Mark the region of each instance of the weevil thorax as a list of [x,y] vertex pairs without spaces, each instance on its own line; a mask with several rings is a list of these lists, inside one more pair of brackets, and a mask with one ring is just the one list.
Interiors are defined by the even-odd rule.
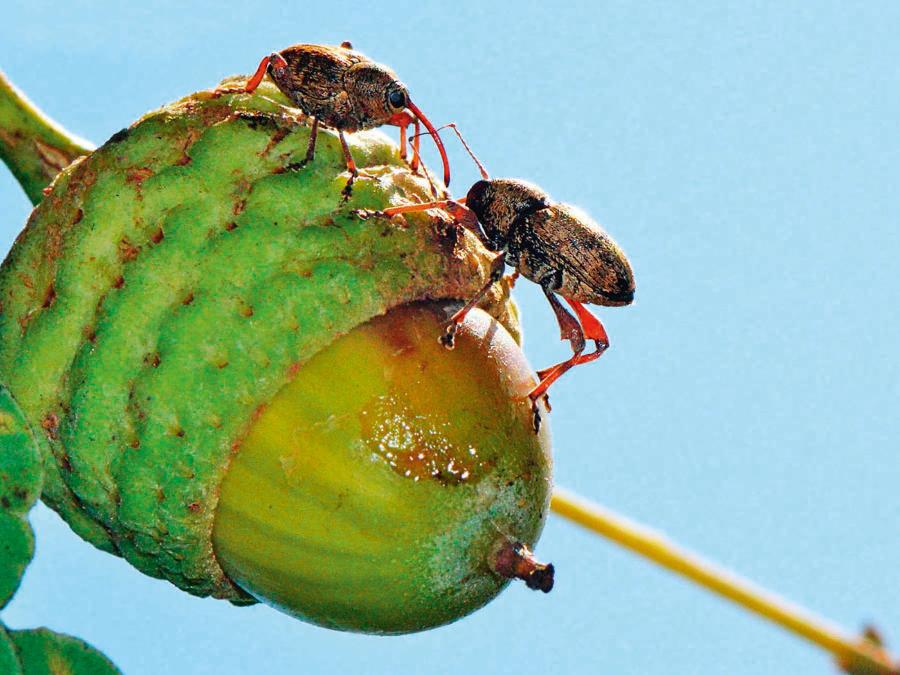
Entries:
[[406,107],[409,97],[407,89],[392,70],[380,64],[366,60],[358,63],[348,69],[344,81],[345,89],[350,100],[359,129],[374,128],[388,123],[392,116],[403,111]]
[[505,247],[515,226],[533,213],[550,206],[549,196],[537,186],[528,182],[516,179],[489,179],[476,182],[470,189],[466,198],[466,205],[477,217],[494,249],[499,250]]

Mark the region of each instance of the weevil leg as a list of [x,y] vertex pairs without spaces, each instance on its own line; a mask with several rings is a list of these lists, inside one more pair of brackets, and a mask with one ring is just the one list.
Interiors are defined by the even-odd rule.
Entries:
[[[561,339],[569,340],[574,353],[569,359],[537,372],[539,383],[529,394],[535,418],[535,427],[539,429],[539,416],[537,402],[545,396],[550,386],[566,372],[575,366],[593,361],[600,357],[609,345],[609,339],[601,322],[586,308],[581,303],[568,298],[566,300],[576,313],[577,319],[566,310],[556,297],[549,284],[542,284],[542,288],[555,313],[560,327]],[[583,354],[588,338],[596,344],[593,352]]]
[[356,164],[352,157],[344,132],[339,130],[339,138],[342,146],[347,168],[351,175],[342,191],[344,201],[348,200],[352,194],[352,187],[353,183],[359,174]]
[[413,149],[413,156],[410,165],[411,170],[413,173],[417,173],[420,160],[420,142],[421,136],[419,118],[414,118],[413,124],[414,128]]
[[440,200],[431,202],[412,204],[394,207],[390,207],[380,213],[386,217],[390,217],[400,214],[424,211],[434,209],[441,209],[453,215],[453,200]]
[[604,344],[607,348],[609,344],[609,339],[606,331],[600,320],[581,303],[570,298],[564,298],[575,312],[584,333],[585,338]]
[[542,283],[541,287],[550,305],[553,310],[560,328],[560,339],[569,341],[574,354],[580,354],[584,349],[586,345],[585,333],[579,321],[570,313],[566,309],[560,302],[555,293],[550,286],[550,283]]
[[476,216],[473,212],[464,205],[463,200],[440,200],[436,201],[393,207],[383,210],[380,214],[388,218],[398,214],[417,212],[438,209],[442,210],[452,216],[455,222],[473,231],[487,247],[486,238],[482,232]]
[[450,318],[444,332],[439,339],[440,343],[447,349],[453,349],[455,345],[455,336],[459,326],[468,314],[483,298],[495,283],[502,278],[506,262],[506,250],[499,252],[492,262],[486,282],[468,302]]
[[252,93],[259,85],[267,73],[270,64],[275,71],[280,71],[288,67],[288,65],[284,58],[278,53],[273,53],[262,59],[255,73],[247,82],[244,87],[224,87],[218,88],[213,92],[217,96],[232,93]]
[[289,170],[296,171],[303,168],[314,160],[319,124],[318,118],[311,117],[312,121],[305,157],[302,161],[291,163],[285,167]]
[[399,155],[400,159],[405,161],[407,156],[407,140],[406,131],[409,124],[397,124],[400,132],[400,136]]
[[477,236],[484,246],[489,250],[496,250],[484,232],[474,212],[465,206],[465,198],[456,200],[443,200],[388,208],[379,214],[388,217],[399,214],[436,209],[443,210],[453,217],[454,223],[467,229]]
[[573,367],[596,360],[605,352],[609,345],[595,340],[595,350],[586,354],[575,354],[567,360],[549,368],[537,372],[542,381],[528,394],[534,404],[542,396],[546,394],[547,389],[562,375]]
[[319,125],[319,121],[317,117],[313,117],[309,137],[306,154],[303,164],[310,164],[314,159]]
[[274,54],[263,58],[254,74],[247,82],[244,88],[244,93],[251,93],[258,87],[266,74],[270,63]]
[[406,160],[407,156],[407,130],[410,125],[413,125],[414,131],[412,138],[412,145],[413,153],[412,158],[409,162],[410,169],[415,174],[417,173],[420,161],[419,148],[420,150],[420,120],[407,111],[403,111],[394,115],[390,118],[389,123],[398,127],[400,131],[400,148],[399,155],[401,159]]

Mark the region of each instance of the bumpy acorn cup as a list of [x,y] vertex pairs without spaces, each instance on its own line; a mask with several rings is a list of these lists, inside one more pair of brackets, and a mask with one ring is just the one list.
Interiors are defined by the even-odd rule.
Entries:
[[526,392],[535,382],[515,343],[516,314],[502,285],[464,327],[458,349],[447,352],[437,342],[448,301],[466,299],[483,283],[492,255],[436,212],[391,220],[358,217],[355,211],[431,199],[428,185],[399,159],[396,147],[378,132],[353,135],[352,152],[363,172],[348,202],[341,198],[348,176],[337,137],[321,131],[314,162],[303,166],[309,127],[272,87],[263,85],[253,96],[199,93],[150,114],[59,174],[0,269],[0,374],[38,434],[47,472],[43,497],[83,538],[192,593],[225,598],[241,605],[262,599],[305,619],[340,629],[387,633],[421,630],[457,619],[489,601],[515,575],[547,591],[553,571],[534,562],[529,555],[545,520],[551,487],[548,431],[534,435]]

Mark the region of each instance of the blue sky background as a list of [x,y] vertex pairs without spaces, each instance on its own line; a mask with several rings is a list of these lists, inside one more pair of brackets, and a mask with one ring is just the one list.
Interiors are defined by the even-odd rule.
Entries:
[[[165,2],[116,4],[6,2],[0,13],[0,67],[43,108],[73,131],[99,143],[146,111],[235,72],[252,72],[262,55],[296,42],[353,42],[358,49],[396,69],[433,122],[457,121],[494,176],[526,177],[598,218],[630,254],[637,278],[637,302],[629,308],[600,310],[614,346],[598,363],[578,369],[553,388],[556,481],[662,530],[676,539],[854,630],[871,619],[900,647],[900,458],[900,273],[900,4],[893,2],[576,3],[426,3]],[[81,542],[43,506],[33,513],[39,552],[4,620],[15,628],[42,624],[83,637],[107,652],[128,673],[660,673],[832,673],[821,652],[566,523],[552,518],[537,551],[558,566],[557,588],[547,597],[513,586],[486,609],[454,625],[410,637],[379,638],[335,633],[300,623],[265,607],[241,608],[188,596]],[[532,283],[515,289],[523,309],[527,354],[538,368],[566,356],[549,308]],[[5,250],[28,216],[29,204],[9,174],[0,170],[0,247]],[[451,142],[458,194],[477,177],[466,156]]]

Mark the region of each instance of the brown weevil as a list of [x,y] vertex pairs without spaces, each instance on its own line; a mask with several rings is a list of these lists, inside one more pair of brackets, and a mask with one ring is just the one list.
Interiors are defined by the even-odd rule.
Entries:
[[310,44],[298,44],[271,54],[262,59],[256,72],[241,89],[221,88],[216,93],[253,93],[267,73],[284,94],[299,108],[313,119],[304,165],[313,160],[319,124],[337,130],[351,177],[347,187],[348,191],[359,171],[350,153],[344,134],[372,128],[387,124],[401,127],[400,156],[406,158],[406,129],[411,123],[415,130],[411,168],[417,171],[419,159],[418,134],[420,120],[434,140],[442,159],[445,185],[449,185],[450,176],[448,159],[440,136],[422,112],[410,99],[408,90],[392,70],[371,60],[353,48],[348,41],[338,47]]
[[[624,253],[608,234],[588,216],[572,206],[553,202],[545,192],[533,184],[518,179],[491,179],[460,135],[460,139],[478,166],[482,176],[469,190],[465,198],[457,200],[452,199],[394,207],[378,213],[359,211],[361,216],[379,215],[390,217],[400,214],[439,208],[451,215],[456,223],[474,232],[488,249],[497,253],[491,265],[487,281],[465,305],[451,317],[440,342],[452,349],[456,329],[466,315],[502,277],[505,266],[510,265],[519,274],[540,285],[555,314],[563,339],[570,342],[573,352],[570,358],[538,372],[539,382],[528,395],[531,400],[536,430],[540,425],[537,403],[560,376],[574,366],[596,360],[610,345],[604,326],[584,305],[623,306],[632,303],[634,295],[634,279],[630,264]],[[571,307],[576,316],[570,314],[556,296],[561,296]],[[587,340],[593,340],[595,347],[593,351],[584,354]]]

